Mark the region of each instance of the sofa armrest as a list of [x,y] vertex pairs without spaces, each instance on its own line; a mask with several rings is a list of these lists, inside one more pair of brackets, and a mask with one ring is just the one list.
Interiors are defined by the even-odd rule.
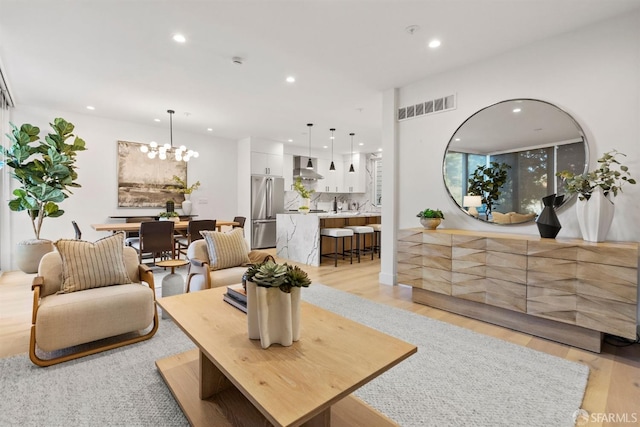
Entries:
[[44,278],[41,276],[36,276],[32,282],[32,291],[34,291],[34,295],[32,311],[32,326],[36,323],[37,312],[39,305],[40,295],[41,289],[44,285]]
[[146,282],[149,286],[154,292],[154,300],[155,298],[155,286],[153,273],[148,265],[142,264],[138,265],[138,269],[140,280]]
[[275,260],[272,255],[271,255],[267,252],[259,250],[251,250],[248,255],[250,262],[250,264],[257,264],[265,262],[269,260],[271,260],[275,262]]
[[194,258],[188,260],[190,262],[188,275],[187,280],[186,288],[186,292],[189,292],[190,286],[190,282],[193,276],[199,275],[199,274],[203,275],[204,281],[204,289],[211,289],[211,281],[209,273],[210,270],[208,261],[206,261]]

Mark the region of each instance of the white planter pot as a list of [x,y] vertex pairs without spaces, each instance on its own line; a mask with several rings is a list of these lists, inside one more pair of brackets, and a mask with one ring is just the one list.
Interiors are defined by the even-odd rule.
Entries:
[[584,240],[591,242],[601,242],[605,241],[613,219],[615,211],[615,206],[611,200],[605,196],[601,188],[597,186],[588,200],[578,200],[576,204],[576,210],[579,226]]
[[39,239],[32,239],[19,242],[16,246],[15,257],[16,263],[19,269],[26,273],[37,273],[40,261],[45,254],[54,251],[53,243],[49,240]]
[[285,346],[290,346],[294,341],[298,341],[300,336],[300,287],[294,287],[290,293],[283,292],[278,288],[269,288],[258,286],[254,282],[246,281],[248,330],[250,339],[260,339],[262,348],[266,348],[275,343]]

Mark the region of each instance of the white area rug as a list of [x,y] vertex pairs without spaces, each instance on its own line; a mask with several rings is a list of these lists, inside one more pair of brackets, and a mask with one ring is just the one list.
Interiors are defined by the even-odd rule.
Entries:
[[[373,302],[317,284],[301,292],[305,300],[415,344],[419,347],[419,352],[357,391],[358,396],[403,426],[574,426],[572,414],[581,404],[588,376],[586,366],[512,344],[409,312]],[[35,367],[24,354],[0,360],[0,426],[180,426],[188,423],[155,368],[155,360],[193,348],[193,344],[170,320],[163,320],[155,337],[148,341],[46,368]]]

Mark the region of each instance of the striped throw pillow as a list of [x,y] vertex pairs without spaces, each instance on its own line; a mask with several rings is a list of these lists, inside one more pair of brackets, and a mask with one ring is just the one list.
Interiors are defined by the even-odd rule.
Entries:
[[237,228],[229,232],[205,231],[200,232],[206,242],[211,269],[216,270],[234,267],[249,263],[249,259],[248,255],[249,251],[246,241],[245,241],[242,228]]
[[127,273],[123,257],[124,239],[124,233],[118,233],[92,243],[86,241],[61,239],[54,243],[62,259],[62,270],[63,280],[60,293],[69,293],[94,288],[122,284],[127,284],[132,282]]

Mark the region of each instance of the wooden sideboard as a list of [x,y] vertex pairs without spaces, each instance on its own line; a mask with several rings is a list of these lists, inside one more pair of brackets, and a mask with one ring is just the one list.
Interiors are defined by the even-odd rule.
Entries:
[[577,239],[547,239],[529,235],[478,232],[467,230],[429,230],[417,228],[398,231],[397,282],[413,286],[413,301],[600,353],[603,332],[635,340],[638,315],[638,242],[615,242],[593,243]]

